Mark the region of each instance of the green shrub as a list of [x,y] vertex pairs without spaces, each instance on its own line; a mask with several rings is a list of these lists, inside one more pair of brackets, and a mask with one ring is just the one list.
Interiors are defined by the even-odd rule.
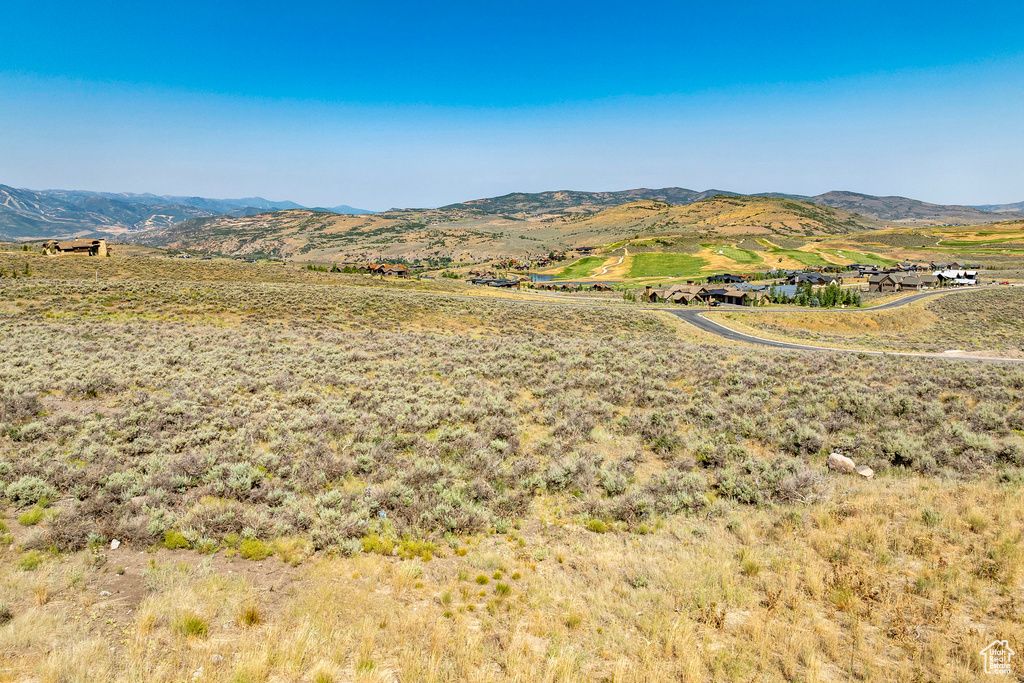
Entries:
[[29,550],[20,557],[18,561],[19,568],[25,571],[33,571],[41,565],[43,561],[42,555],[35,550]]
[[243,558],[256,561],[262,560],[269,556],[272,552],[271,546],[257,539],[244,539],[241,543],[239,549],[239,553]]
[[480,574],[475,579],[477,583],[481,585],[485,585],[489,582],[489,578],[486,575]]
[[6,496],[13,504],[21,506],[38,504],[44,506],[57,497],[57,490],[43,480],[33,476],[24,476],[6,487]]
[[189,612],[178,616],[174,621],[172,625],[174,631],[180,635],[187,637],[206,638],[209,630],[208,624],[205,619],[193,612]]
[[407,560],[413,557],[419,557],[424,561],[429,561],[433,559],[434,554],[438,551],[438,547],[434,543],[427,541],[417,540],[407,537],[400,542],[398,550],[399,556]]
[[19,524],[26,526],[32,526],[38,523],[42,518],[44,514],[44,509],[38,505],[19,515],[18,520]]
[[942,522],[942,516],[940,512],[931,507],[927,507],[922,510],[921,514],[922,522],[929,527],[936,527]]
[[592,531],[596,533],[605,533],[609,528],[607,524],[603,521],[597,518],[593,518],[588,521],[586,526],[588,530]]
[[191,545],[181,532],[174,530],[169,530],[165,533],[162,545],[166,548],[171,550],[182,549],[187,549],[191,547]]
[[496,583],[494,589],[496,595],[502,596],[506,596],[511,593],[511,589],[509,585],[504,583]]
[[361,539],[363,551],[369,553],[375,553],[383,555],[390,555],[394,552],[395,546],[395,542],[391,538],[383,537],[376,533],[372,533],[365,536]]

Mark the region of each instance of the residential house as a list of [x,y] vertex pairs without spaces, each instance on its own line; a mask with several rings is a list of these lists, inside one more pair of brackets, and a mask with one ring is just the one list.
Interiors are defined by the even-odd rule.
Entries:
[[908,272],[887,272],[871,276],[868,281],[869,291],[886,292],[892,292],[908,290],[918,290],[931,288],[937,286],[941,280],[935,275],[926,273],[920,274]]
[[108,256],[108,251],[105,239],[75,239],[65,241],[51,240],[44,243],[43,248],[45,252],[55,254],[86,254],[92,256]]
[[823,286],[837,282],[841,282],[841,278],[838,278],[820,273],[797,272],[790,275],[787,279],[787,284],[793,285],[797,285],[805,283],[809,283],[812,287],[817,286]]
[[367,273],[372,275],[387,276],[393,276],[403,278],[408,278],[410,274],[409,270],[406,266],[398,264],[393,265],[389,264],[366,264],[358,267],[359,273]]
[[748,290],[730,286],[711,288],[704,286],[692,285],[673,285],[667,288],[655,289],[647,286],[641,296],[642,300],[655,303],[662,302],[669,302],[686,304],[716,301],[722,303],[738,305],[757,305],[768,301],[768,295],[766,291]]
[[737,284],[744,282],[746,279],[743,275],[725,273],[710,276],[706,279],[708,283]]
[[939,283],[945,286],[971,286],[977,284],[977,271],[956,269],[951,268],[945,270],[937,271],[933,274]]

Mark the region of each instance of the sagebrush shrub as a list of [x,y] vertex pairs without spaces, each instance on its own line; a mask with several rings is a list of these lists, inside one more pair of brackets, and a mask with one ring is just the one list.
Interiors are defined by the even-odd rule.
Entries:
[[58,496],[55,488],[45,481],[35,476],[23,476],[14,482],[7,485],[5,491],[7,498],[16,505],[22,506],[50,502]]

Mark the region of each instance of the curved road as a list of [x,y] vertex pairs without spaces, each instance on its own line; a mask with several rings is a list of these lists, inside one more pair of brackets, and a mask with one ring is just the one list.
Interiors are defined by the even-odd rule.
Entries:
[[[954,356],[946,354],[878,351],[807,345],[762,338],[740,332],[705,317],[704,310],[670,309],[658,309],[672,314],[700,329],[728,340],[782,349],[810,351],[836,351],[856,354],[924,357],[985,362],[1021,363],[1024,359],[986,357]],[[956,290],[940,290],[914,294],[884,304],[855,310],[859,312],[885,310],[900,307],[935,295],[978,290],[965,288]],[[759,309],[738,306],[723,309],[751,311]],[[817,310],[822,311],[836,312],[837,309],[795,309],[804,312]],[[771,309],[777,311],[786,309]]]
[[[552,301],[532,301],[521,299],[507,299],[500,297],[485,297],[437,292],[433,294],[458,298],[487,299],[494,301],[512,301],[529,305],[574,306],[636,310],[656,310],[671,314],[704,331],[731,341],[787,350],[812,351],[828,351],[867,355],[912,357],[981,362],[1024,363],[1024,359],[970,356],[959,356],[935,353],[894,352],[807,345],[768,339],[742,333],[705,317],[706,309],[661,308],[653,309],[638,309],[626,304],[617,304],[568,298],[558,295],[530,293],[539,298],[548,298]],[[790,309],[762,309],[750,307],[726,306],[719,309],[725,311],[732,310],[748,312],[764,311],[781,312],[790,311],[832,313],[845,311],[852,312],[876,311],[897,308],[932,296],[977,291],[982,288],[972,288],[937,290],[914,294],[879,305],[856,309],[810,309],[806,308]]]

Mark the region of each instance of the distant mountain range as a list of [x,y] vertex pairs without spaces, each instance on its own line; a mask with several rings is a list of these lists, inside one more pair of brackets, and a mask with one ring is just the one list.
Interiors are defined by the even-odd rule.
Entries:
[[497,197],[473,200],[441,208],[477,209],[484,212],[517,216],[532,216],[578,212],[591,212],[640,200],[654,200],[676,205],[688,205],[717,195],[732,196],[760,196],[793,199],[845,210],[873,219],[905,226],[924,226],[989,223],[1024,218],[1024,203],[989,206],[985,207],[933,204],[897,196],[876,196],[844,191],[833,191],[814,196],[770,192],[746,194],[714,189],[699,191],[675,187],[656,189],[641,188],[615,192],[554,191],[538,193],[514,193]]
[[[477,199],[429,210],[431,221],[451,222],[491,216],[516,220],[527,219],[542,220],[570,215],[582,216],[639,201],[656,201],[675,206],[685,206],[717,196],[764,197],[796,200],[850,212],[886,226],[929,226],[959,224],[977,224],[1024,219],[1024,203],[977,206],[938,205],[902,197],[884,197],[841,191],[809,196],[770,192],[751,195],[715,189],[701,191],[672,187],[658,189],[640,188],[613,192],[555,191],[536,193],[513,193],[497,197]],[[108,236],[144,242],[143,234],[158,233],[165,235],[168,228],[185,221],[218,216],[242,217],[271,212],[308,209],[292,201],[272,201],[257,197],[237,199],[216,199],[162,195],[59,190],[32,191],[0,185],[0,239],[28,239],[75,236]],[[309,210],[321,213],[360,215],[375,213],[345,205]],[[424,210],[394,209],[378,215],[400,219]]]
[[[216,199],[147,194],[116,193],[67,190],[50,190],[36,191],[0,185],[0,238],[11,239],[98,235],[114,236],[166,227],[189,219],[224,215],[237,217],[275,211],[307,208],[292,201],[271,201],[258,197],[235,199]],[[371,212],[343,205],[319,211],[343,214],[366,214]]]
[[[675,235],[694,239],[733,235],[815,236],[860,233],[883,227],[879,221],[840,209],[783,197],[716,195],[685,205],[642,199],[589,212],[573,211],[557,215],[530,216],[490,213],[460,205],[429,209],[394,210],[367,216],[349,216],[306,210],[290,210],[255,216],[196,218],[163,228],[156,228],[132,236],[149,245],[231,256],[270,256],[300,261],[331,262],[380,261],[393,259],[454,260],[518,257],[581,245],[596,246],[642,236]],[[562,202],[579,202],[577,197]]]
[[996,212],[1013,212],[1024,211],[1024,201],[1010,204],[990,205],[982,205],[970,206],[973,208],[985,211]]

